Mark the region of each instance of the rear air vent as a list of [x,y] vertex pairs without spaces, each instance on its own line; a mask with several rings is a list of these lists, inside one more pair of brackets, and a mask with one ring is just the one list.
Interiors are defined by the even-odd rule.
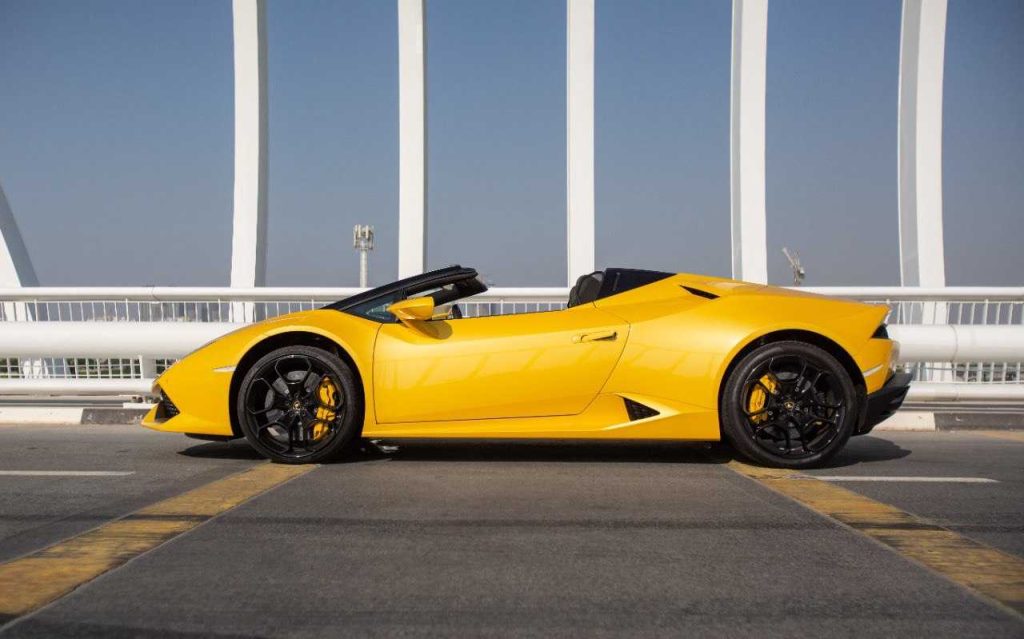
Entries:
[[650,407],[626,398],[624,398],[625,407],[630,421],[634,421],[651,417],[659,415],[659,412]]
[[710,300],[717,299],[719,296],[715,294],[705,291],[687,286],[680,286],[684,289],[690,293],[696,296],[702,297]]

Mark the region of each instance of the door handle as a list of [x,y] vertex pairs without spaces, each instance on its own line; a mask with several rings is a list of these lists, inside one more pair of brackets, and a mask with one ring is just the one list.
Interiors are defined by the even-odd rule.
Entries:
[[617,337],[617,331],[610,330],[608,331],[602,331],[577,335],[573,337],[573,343],[583,343],[597,341],[614,341]]

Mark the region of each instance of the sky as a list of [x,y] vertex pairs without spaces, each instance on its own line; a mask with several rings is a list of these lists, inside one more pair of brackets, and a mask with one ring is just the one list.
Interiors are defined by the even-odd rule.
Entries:
[[[225,285],[229,284],[233,179],[233,77],[230,0],[0,0],[0,177],[42,285]],[[565,179],[565,0],[427,0],[428,267],[457,263],[478,267],[494,286],[562,286],[566,280]],[[766,135],[769,280],[788,284],[790,274],[781,246],[799,251],[811,285],[898,285],[897,118],[900,1],[769,0]],[[731,3],[727,0],[597,0],[595,86],[596,255],[598,264],[729,275],[729,90]],[[395,0],[268,0],[269,182],[268,285],[349,286],[358,282],[358,259],[350,244],[353,224],[374,224],[378,244],[370,259],[372,284],[397,277],[397,23]],[[1024,3],[1017,0],[950,0],[947,26],[943,132],[944,222],[947,281],[950,285],[1022,285],[1024,269]]]

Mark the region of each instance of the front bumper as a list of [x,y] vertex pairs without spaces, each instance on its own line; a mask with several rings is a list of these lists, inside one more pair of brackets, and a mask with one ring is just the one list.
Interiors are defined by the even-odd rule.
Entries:
[[912,377],[912,373],[895,373],[879,390],[866,396],[866,399],[862,413],[864,417],[856,434],[860,435],[870,432],[875,426],[894,414],[901,406],[907,394]]
[[161,398],[142,419],[141,425],[157,431],[226,436],[233,435],[229,410],[230,386],[232,375],[219,371],[193,355],[178,362],[158,379],[153,392]]

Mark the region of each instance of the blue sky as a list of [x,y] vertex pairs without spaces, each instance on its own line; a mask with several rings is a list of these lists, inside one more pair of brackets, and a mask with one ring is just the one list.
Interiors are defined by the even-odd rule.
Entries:
[[[227,285],[230,259],[233,111],[230,1],[0,0],[0,177],[43,285]],[[565,278],[565,5],[563,0],[484,1],[428,0],[429,266],[458,262],[479,267],[497,285],[562,285]],[[769,6],[767,126],[767,200],[770,279],[785,284],[789,272],[780,246],[798,249],[809,272],[808,284],[897,284],[898,278],[896,124],[900,4],[897,0],[771,0]],[[726,0],[597,0],[596,101],[597,263],[729,274],[728,146],[730,3]],[[352,285],[358,264],[349,242],[353,223],[373,223],[379,240],[371,261],[373,282],[396,276],[397,214],[397,13],[393,0],[269,0],[270,202],[269,283],[273,285]],[[944,183],[947,278],[952,285],[1021,284],[1024,226],[1024,4],[1018,0],[950,0],[946,54],[944,134]]]

